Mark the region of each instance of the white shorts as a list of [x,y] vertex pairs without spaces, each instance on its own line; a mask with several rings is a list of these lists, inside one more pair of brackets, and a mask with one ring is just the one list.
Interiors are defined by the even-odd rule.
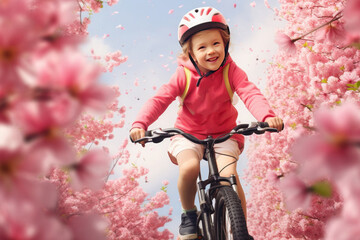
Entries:
[[[173,138],[172,138],[168,149],[168,153],[172,162],[177,165],[177,159],[176,161],[177,156],[181,151],[188,150],[193,150],[197,153],[199,160],[203,159],[204,151],[205,147],[202,145],[194,143],[182,136],[177,136]],[[237,141],[233,139],[230,138],[224,142],[220,143],[214,145],[215,152],[226,154],[230,155],[237,159],[241,153],[243,149],[239,149],[239,146]]]

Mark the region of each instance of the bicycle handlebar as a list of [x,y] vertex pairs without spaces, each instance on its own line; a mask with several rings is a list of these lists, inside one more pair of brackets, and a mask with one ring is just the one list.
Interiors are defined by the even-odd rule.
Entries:
[[[198,144],[205,144],[209,141],[209,137],[203,140],[201,140],[192,135],[181,130],[176,128],[171,128],[163,129],[159,128],[154,130],[146,131],[145,137],[134,141],[130,138],[131,141],[135,143],[142,142],[142,141],[149,142],[158,143],[162,141],[166,138],[170,138],[171,137],[179,134],[191,141]],[[262,134],[266,132],[278,132],[278,130],[274,128],[270,128],[267,122],[254,122],[250,124],[240,124],[235,127],[228,133],[222,136],[213,139],[214,143],[220,143],[225,141],[235,134],[249,135],[256,134]]]

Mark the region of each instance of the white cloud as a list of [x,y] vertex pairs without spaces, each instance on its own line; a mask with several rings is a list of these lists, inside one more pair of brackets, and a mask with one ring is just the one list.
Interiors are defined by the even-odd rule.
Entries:
[[103,37],[93,36],[89,38],[88,38],[86,42],[82,45],[81,49],[84,54],[90,57],[92,49],[94,51],[94,55],[103,57],[107,54],[111,52],[111,46],[106,43],[105,44],[105,40]]

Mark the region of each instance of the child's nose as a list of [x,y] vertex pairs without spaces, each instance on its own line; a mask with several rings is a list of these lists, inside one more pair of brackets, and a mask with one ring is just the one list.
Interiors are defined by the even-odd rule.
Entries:
[[208,49],[208,53],[209,55],[214,53],[215,51],[213,47],[209,47]]

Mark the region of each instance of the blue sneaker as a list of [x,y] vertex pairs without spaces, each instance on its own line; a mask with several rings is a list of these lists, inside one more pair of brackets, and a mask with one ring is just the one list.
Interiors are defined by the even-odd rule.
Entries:
[[197,239],[198,235],[197,234],[197,211],[189,211],[191,212],[182,213],[181,218],[181,224],[179,227],[179,236],[181,240]]

